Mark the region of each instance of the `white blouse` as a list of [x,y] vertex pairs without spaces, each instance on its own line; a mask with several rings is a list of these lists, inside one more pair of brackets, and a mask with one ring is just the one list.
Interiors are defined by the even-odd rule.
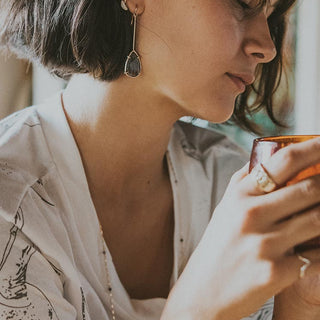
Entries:
[[[156,298],[143,300],[131,299],[121,283],[106,244],[102,242],[97,215],[90,194],[80,154],[63,111],[59,93],[41,105],[27,108],[11,115],[0,122],[0,319],[29,320],[98,320],[111,319],[110,305],[103,251],[106,245],[109,271],[117,320],[154,320],[159,319],[165,304],[165,298]],[[247,162],[247,154],[224,136],[211,130],[200,128],[179,120],[173,127],[167,151],[167,159],[174,200],[174,261],[171,279],[171,288],[182,272],[189,258],[199,242],[208,224],[214,209],[221,198],[232,174]],[[273,303],[272,298],[254,314],[246,319],[267,320],[272,319]]]

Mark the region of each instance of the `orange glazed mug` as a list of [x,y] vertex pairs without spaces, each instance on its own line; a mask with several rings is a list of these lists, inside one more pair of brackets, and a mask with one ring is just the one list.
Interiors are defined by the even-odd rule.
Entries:
[[[280,136],[270,137],[258,138],[253,141],[253,144],[250,161],[249,172],[259,163],[264,163],[275,153],[282,148],[294,143],[297,143],[312,139],[313,138],[320,137],[320,135],[290,135],[286,136]],[[288,185],[293,184],[301,180],[305,179],[314,175],[320,174],[320,163],[310,167],[300,172],[299,174],[285,184]],[[294,251],[303,251],[316,248],[320,248],[320,237],[317,237],[301,244],[296,247]]]

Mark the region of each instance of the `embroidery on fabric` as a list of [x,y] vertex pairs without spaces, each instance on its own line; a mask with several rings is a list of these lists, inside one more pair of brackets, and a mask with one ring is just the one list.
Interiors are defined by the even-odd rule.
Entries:
[[4,163],[0,162],[0,168],[1,172],[8,176],[12,175],[13,174],[13,170],[8,166],[7,162]]
[[[13,256],[12,251],[13,246],[16,240],[17,234],[24,227],[24,218],[23,211],[20,206],[14,218],[14,224],[8,231],[9,236],[2,253],[0,253],[1,260],[0,265],[0,319],[14,319],[47,320],[60,320],[51,302],[42,290],[38,287],[31,283],[26,281],[27,275],[28,265],[33,255],[37,252],[37,248],[33,245],[28,245],[21,250],[20,254]],[[43,310],[47,309],[46,315],[44,314],[39,315],[37,310]],[[41,295],[44,299],[38,299]]]
[[[54,207],[55,205],[45,198],[48,197],[46,190],[44,189],[44,185],[42,180],[41,178],[37,180],[37,181],[31,188],[40,198],[42,201],[49,205]],[[49,260],[45,257],[48,262],[52,267],[55,272],[58,276],[62,276],[63,274],[64,273]],[[41,250],[39,249],[38,250],[41,254]]]
[[85,310],[86,306],[86,302],[84,294],[82,287],[80,287],[81,294],[82,298],[82,319],[85,320],[86,320],[86,314]]
[[45,190],[43,186],[43,183],[41,179],[39,179],[31,188],[41,199],[42,200],[47,204],[54,207],[55,205],[52,203],[47,199],[45,198],[48,196],[46,191]]
[[59,277],[63,275],[63,272],[58,268],[50,261],[46,258],[46,259],[51,266],[55,272]]

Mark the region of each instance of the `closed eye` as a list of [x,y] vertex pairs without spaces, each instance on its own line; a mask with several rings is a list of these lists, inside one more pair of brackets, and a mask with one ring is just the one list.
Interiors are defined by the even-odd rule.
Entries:
[[263,10],[263,8],[267,8],[266,13],[267,18],[269,18],[275,10],[276,9],[276,5],[263,6],[261,2],[255,3],[255,5],[253,6],[249,4],[253,1],[237,0],[237,3],[240,5],[243,10],[247,11],[251,12],[250,11],[254,10],[255,11],[252,11],[257,13]]
[[251,9],[251,8],[246,2],[242,0],[238,0],[239,5],[244,9]]

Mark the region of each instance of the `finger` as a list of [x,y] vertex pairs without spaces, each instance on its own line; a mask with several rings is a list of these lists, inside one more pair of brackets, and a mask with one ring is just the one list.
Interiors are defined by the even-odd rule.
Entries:
[[232,177],[233,182],[237,183],[241,181],[242,179],[248,175],[249,167],[250,162],[247,162],[242,168],[235,173]]
[[278,185],[282,185],[295,176],[300,172],[305,169],[320,162],[320,138],[315,138],[304,142],[298,143],[293,144],[276,152],[265,165],[271,177],[276,183]]
[[295,184],[277,190],[260,197],[260,201],[263,201],[264,210],[261,214],[261,218],[270,223],[275,223],[287,218],[296,213],[303,211],[320,203],[320,174],[301,181]]
[[320,205],[309,210],[304,212],[278,224],[273,230],[281,235],[279,241],[279,250],[286,252],[295,246],[303,243],[316,237],[320,236]]
[[[320,138],[315,138],[304,142],[292,144],[286,147],[281,149],[273,155],[263,165],[270,178],[279,186],[281,186],[294,177],[303,170],[313,165],[320,163]],[[250,174],[244,178],[243,189],[248,193],[254,195],[265,194],[257,187],[256,179],[254,174]]]

